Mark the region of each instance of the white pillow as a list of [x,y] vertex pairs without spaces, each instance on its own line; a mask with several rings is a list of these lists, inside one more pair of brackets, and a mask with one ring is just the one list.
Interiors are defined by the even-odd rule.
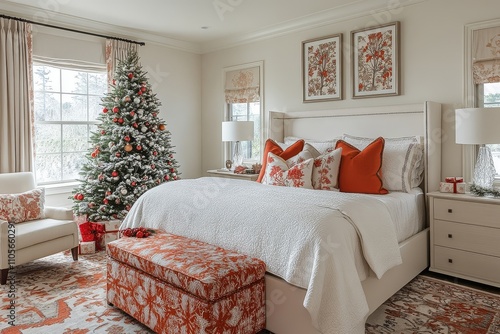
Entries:
[[[342,139],[340,137],[329,140],[322,141],[318,140],[308,139],[304,139],[306,144],[309,144],[313,146],[320,154],[324,154],[327,150],[331,148],[335,148],[336,143],[338,139]],[[290,145],[299,140],[303,138],[287,136],[289,137],[285,137],[284,142],[285,145]]]
[[313,189],[311,179],[314,159],[309,159],[290,167],[287,164],[285,160],[269,151],[268,155],[265,176],[262,181],[263,184],[275,185],[278,186],[299,187]]
[[[382,166],[381,170],[383,186],[390,191],[401,191],[408,192],[413,188],[418,187],[423,178],[423,145],[420,136],[408,136],[410,137],[389,138],[385,138],[385,144],[383,154]],[[363,149],[374,140],[373,138],[359,137],[344,134],[342,139],[352,145],[361,150]]]

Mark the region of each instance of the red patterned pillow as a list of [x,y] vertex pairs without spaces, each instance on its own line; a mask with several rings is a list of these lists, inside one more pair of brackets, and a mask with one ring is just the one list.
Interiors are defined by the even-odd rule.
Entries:
[[257,182],[262,182],[266,171],[266,166],[269,153],[273,153],[281,157],[286,160],[296,155],[301,152],[304,146],[304,141],[300,140],[291,145],[284,150],[272,139],[267,139],[264,149],[262,167],[260,173],[258,177]]
[[45,188],[36,188],[36,189],[19,194],[0,194],[0,219],[10,221],[8,222],[17,223],[44,218],[44,214]]
[[337,190],[338,186],[339,168],[340,170],[342,148],[338,148],[328,153],[314,159],[314,165],[312,175],[312,184],[314,189],[323,190]]
[[268,156],[264,180],[263,184],[275,185],[277,186],[300,187],[312,189],[311,177],[313,168],[313,163],[314,159],[308,159],[289,168],[286,161],[277,155],[270,152]]

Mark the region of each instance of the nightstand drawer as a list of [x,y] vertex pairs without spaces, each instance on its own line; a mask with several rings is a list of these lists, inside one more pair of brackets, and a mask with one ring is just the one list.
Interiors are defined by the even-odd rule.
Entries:
[[469,252],[438,246],[434,246],[434,265],[436,269],[481,279],[494,282],[500,285],[500,258]]
[[438,220],[434,220],[433,231],[434,244],[447,247],[489,255],[497,256],[500,257],[500,229],[445,221]]
[[457,200],[453,200],[434,198],[434,216],[433,218],[442,220],[458,222],[500,228],[500,205],[493,204],[477,203]]

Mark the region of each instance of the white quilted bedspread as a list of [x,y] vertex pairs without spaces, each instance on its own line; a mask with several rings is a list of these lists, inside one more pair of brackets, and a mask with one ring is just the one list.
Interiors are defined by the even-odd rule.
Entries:
[[259,183],[225,178],[199,178],[165,183],[150,190],[138,199],[123,222],[121,228],[142,226],[166,230],[171,233],[196,239],[257,257],[266,263],[268,272],[280,277],[292,284],[307,289],[304,305],[311,315],[314,326],[323,334],[363,333],[368,308],[360,280],[366,278],[357,270],[355,258],[360,254],[359,243],[366,262],[379,278],[388,270],[402,262],[393,223],[385,205],[376,196],[263,185]]

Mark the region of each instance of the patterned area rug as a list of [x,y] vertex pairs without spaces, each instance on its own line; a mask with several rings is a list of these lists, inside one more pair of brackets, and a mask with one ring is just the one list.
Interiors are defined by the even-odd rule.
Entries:
[[420,275],[388,300],[369,317],[366,327],[366,334],[393,333],[409,334],[422,333],[449,334],[500,334],[500,288],[498,295],[429,277]]
[[[73,262],[70,253],[58,254],[18,267],[16,271],[15,326],[11,327],[8,323],[9,305],[9,285],[0,287],[2,295],[0,306],[0,329],[2,334],[25,333],[61,333],[65,334],[106,333],[153,333],[148,329],[121,311],[107,305],[105,298],[106,281],[105,252],[88,255],[81,255],[79,262]],[[500,333],[500,295],[491,294],[424,276],[419,276],[384,304],[370,317],[366,327],[366,333],[371,334],[402,333],[406,334],[425,333],[487,334]]]

